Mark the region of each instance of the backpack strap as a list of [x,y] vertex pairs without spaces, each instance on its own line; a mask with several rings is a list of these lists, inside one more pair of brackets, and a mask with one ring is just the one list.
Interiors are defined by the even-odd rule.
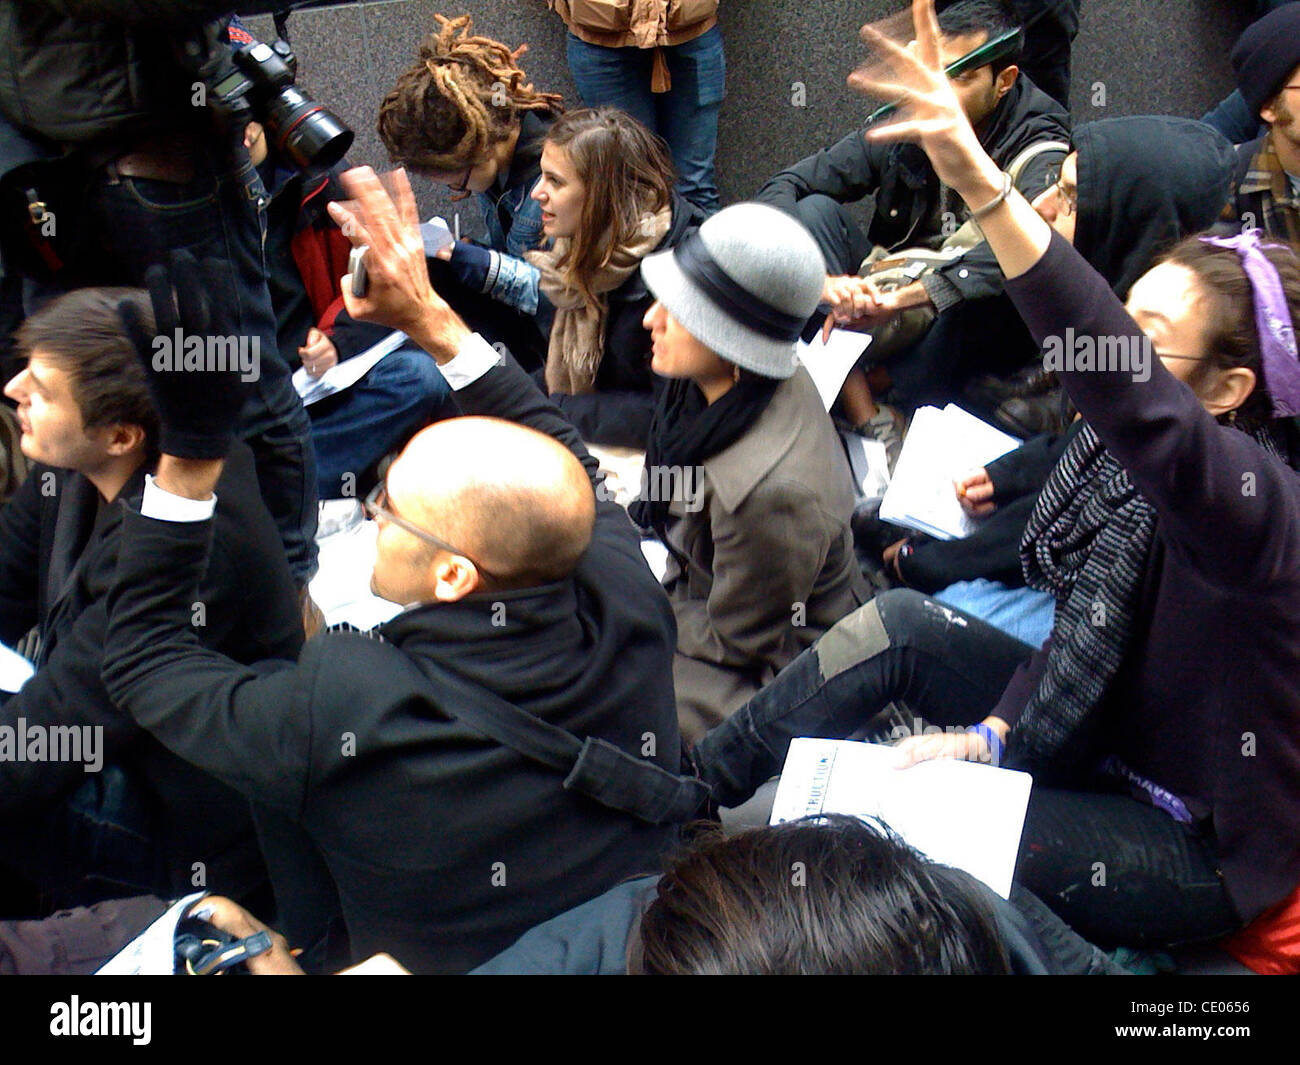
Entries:
[[673,824],[688,821],[702,812],[711,790],[699,778],[672,773],[650,761],[634,757],[610,742],[594,737],[579,738],[567,730],[537,718],[485,688],[466,681],[443,664],[421,657],[415,662],[434,686],[453,697],[439,702],[445,711],[479,732],[531,760],[564,774],[563,788],[584,795],[610,809],[630,814],[651,824]]
[[1015,156],[1005,171],[1011,179],[1012,185],[1016,186],[1026,167],[1035,157],[1048,152],[1063,152],[1068,155],[1071,147],[1065,142],[1057,140],[1050,140],[1032,143]]

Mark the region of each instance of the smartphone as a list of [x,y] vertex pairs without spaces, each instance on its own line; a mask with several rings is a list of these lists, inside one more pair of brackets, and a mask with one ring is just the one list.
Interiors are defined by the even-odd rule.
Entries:
[[348,264],[348,273],[351,277],[351,294],[358,299],[366,296],[368,288],[368,278],[364,257],[369,245],[362,245],[353,248],[350,254]]

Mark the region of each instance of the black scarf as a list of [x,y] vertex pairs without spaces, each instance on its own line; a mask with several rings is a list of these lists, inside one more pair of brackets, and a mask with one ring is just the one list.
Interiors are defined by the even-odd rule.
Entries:
[[[1085,424],[1066,450],[1042,489],[1021,541],[1021,560],[1028,585],[1053,594],[1057,601],[1050,656],[1038,687],[1029,699],[1012,735],[1011,764],[1048,775],[1061,764],[1087,761],[1078,747],[1086,744],[1095,713],[1129,649],[1141,588],[1155,536],[1156,510],[1135,490],[1122,466],[1105,448],[1090,425]],[[1280,458],[1274,427],[1266,426],[1249,433],[1263,449]]]
[[[708,404],[703,392],[691,379],[672,380],[662,393],[653,418],[645,462],[648,475],[642,482],[651,486],[669,483],[657,472],[670,469],[681,470],[681,478],[699,478],[698,468],[704,461],[728,447],[748,431],[765,410],[781,381],[742,370],[735,385],[712,404]],[[667,544],[666,532],[670,499],[636,499],[629,509],[634,522],[643,529],[651,529]],[[676,483],[677,492],[684,487],[679,479]]]

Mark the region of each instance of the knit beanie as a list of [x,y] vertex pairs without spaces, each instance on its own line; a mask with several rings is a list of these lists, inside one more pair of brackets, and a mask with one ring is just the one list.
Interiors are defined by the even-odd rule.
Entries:
[[1239,88],[1253,117],[1282,90],[1291,74],[1300,64],[1300,3],[1291,3],[1273,11],[1247,28],[1239,38],[1231,53],[1231,61]]

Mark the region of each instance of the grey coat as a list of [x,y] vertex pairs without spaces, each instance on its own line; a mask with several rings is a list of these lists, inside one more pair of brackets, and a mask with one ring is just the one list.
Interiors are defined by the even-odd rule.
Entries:
[[842,446],[809,375],[801,366],[793,377],[780,385],[764,413],[742,438],[704,462],[701,490],[688,511],[677,502],[672,508],[683,517],[669,536],[689,563],[685,572],[671,555],[665,581],[677,620],[678,636],[674,667],[678,714],[684,737],[692,743],[728,716],[840,618],[866,601],[866,588],[854,554],[849,521],[853,505],[851,476]]

